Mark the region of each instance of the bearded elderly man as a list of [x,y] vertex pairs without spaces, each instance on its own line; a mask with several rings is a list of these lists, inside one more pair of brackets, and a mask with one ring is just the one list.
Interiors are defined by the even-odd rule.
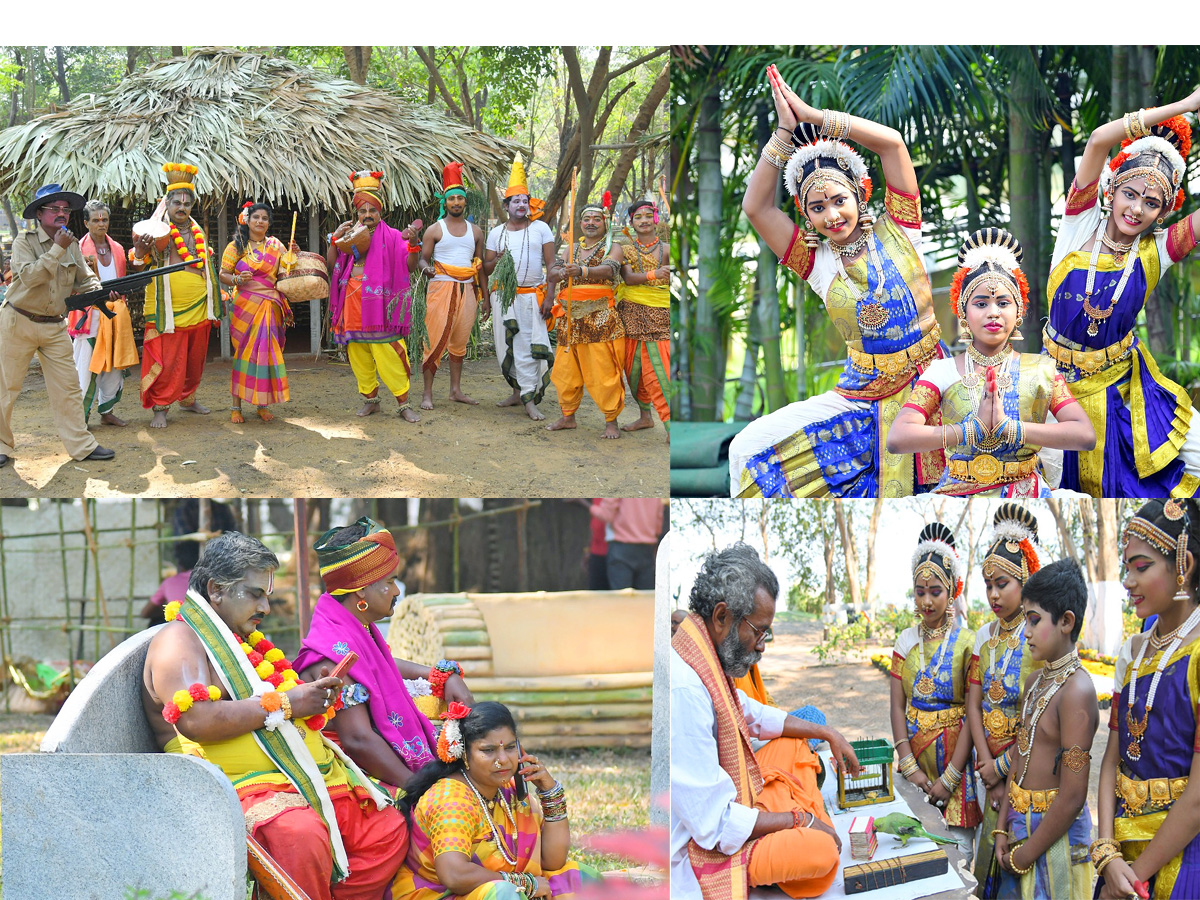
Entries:
[[[671,672],[671,870],[672,898],[746,897],[752,887],[776,885],[793,898],[818,896],[828,889],[838,872],[840,845],[816,785],[818,762],[805,739],[814,738],[829,742],[835,762],[856,775],[861,768],[847,740],[834,729],[808,722],[752,700],[734,686],[733,679],[744,676],[760,658],[770,637],[779,580],[752,548],[740,543],[707,556],[692,588],[688,613],[672,639]],[[751,739],[769,741],[755,754]]]
[[187,600],[166,606],[167,623],[150,642],[143,674],[142,703],[158,745],[167,752],[199,754],[222,769],[236,787],[249,833],[312,900],[378,900],[403,860],[408,846],[407,823],[380,789],[321,730],[335,711],[342,682],[325,669],[321,676],[303,684],[280,650],[272,646],[258,630],[268,614],[277,557],[257,539],[235,532],[227,532],[207,543],[190,575]]
[[[99,445],[86,426],[81,388],[75,368],[73,347],[67,329],[66,298],[73,293],[101,289],[101,282],[86,263],[75,236],[67,229],[70,213],[84,208],[85,198],[54,183],[40,187],[22,215],[26,219],[36,218],[39,226],[31,233],[18,234],[12,245],[11,284],[6,291],[4,305],[0,309],[0,467],[6,464],[13,453],[15,440],[11,425],[12,410],[23,385],[33,353],[38,353],[55,423],[63,443],[73,459],[95,461],[111,460],[116,453]],[[110,297],[120,299],[114,291]]]

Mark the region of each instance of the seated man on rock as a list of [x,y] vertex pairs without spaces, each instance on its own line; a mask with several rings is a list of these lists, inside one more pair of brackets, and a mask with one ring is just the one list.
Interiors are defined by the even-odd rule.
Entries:
[[234,784],[246,818],[247,830],[312,900],[377,900],[407,854],[407,823],[382,792],[320,732],[334,714],[342,681],[326,675],[304,684],[289,662],[258,630],[267,614],[278,558],[258,540],[233,531],[209,541],[192,571],[187,600],[166,606],[167,625],[150,642],[143,677],[143,705],[159,745],[164,751],[198,754],[221,768]]
[[[792,898],[819,896],[830,887],[838,871],[840,845],[816,785],[818,763],[806,739],[819,739],[830,743],[835,763],[856,776],[860,768],[852,748],[839,732],[758,703],[734,686],[733,679],[744,676],[761,657],[770,635],[779,588],[777,577],[749,546],[738,544],[707,556],[690,594],[690,611],[672,637],[671,672],[671,877],[673,899],[747,895],[751,887],[777,885]],[[755,754],[751,739],[769,741]]]

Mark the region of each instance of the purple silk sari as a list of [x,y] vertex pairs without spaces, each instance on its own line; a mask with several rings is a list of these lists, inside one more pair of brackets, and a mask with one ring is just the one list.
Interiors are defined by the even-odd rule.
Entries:
[[[385,337],[407,337],[411,327],[411,294],[408,267],[409,245],[399,231],[381,221],[376,227],[365,259],[361,282],[361,323],[334,335],[340,344],[358,340],[376,342]],[[351,277],[354,260],[351,254],[339,253],[335,262],[330,285],[330,304],[331,322],[340,322],[345,306],[346,286]]]

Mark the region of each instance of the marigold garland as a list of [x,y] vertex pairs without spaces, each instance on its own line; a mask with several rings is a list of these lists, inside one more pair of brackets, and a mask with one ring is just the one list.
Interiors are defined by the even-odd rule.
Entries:
[[212,251],[206,247],[203,233],[197,224],[193,222],[191,226],[191,232],[196,246],[196,257],[192,256],[183,240],[181,235],[174,223],[170,223],[170,235],[174,242],[176,251],[183,262],[191,262],[194,269],[202,269],[206,258],[212,255]]
[[176,724],[183,713],[188,711],[196,702],[213,701],[219,700],[221,696],[221,689],[215,686],[206,686],[197,681],[185,689],[181,689],[174,692],[172,699],[165,704],[162,711],[163,718],[172,725]]
[[[280,692],[286,692],[304,683],[283,653],[259,631],[254,631],[244,640],[239,639],[240,646],[258,675]],[[335,701],[323,715],[319,714],[304,720],[310,729],[320,731],[344,705],[339,691]],[[169,622],[177,619],[182,603],[174,601],[164,607],[164,618]],[[216,691],[216,695],[209,698],[214,700],[219,698],[220,690],[209,687],[208,692]],[[191,704],[190,698],[186,706],[180,706],[179,713],[184,712]],[[174,700],[178,705],[178,691]],[[164,718],[168,709],[164,708]],[[202,698],[192,696],[198,700]]]

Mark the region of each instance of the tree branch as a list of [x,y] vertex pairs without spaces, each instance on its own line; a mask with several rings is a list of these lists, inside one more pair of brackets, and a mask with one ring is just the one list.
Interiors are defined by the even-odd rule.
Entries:
[[644,55],[625,65],[609,73],[607,79],[610,81],[614,80],[627,72],[648,61],[662,55],[667,52],[668,47],[663,47]]
[[443,79],[436,63],[431,54],[432,47],[427,49],[417,45],[414,49],[430,73],[430,83],[436,90],[453,115],[460,120],[470,125],[471,121],[457,105],[453,96]]

